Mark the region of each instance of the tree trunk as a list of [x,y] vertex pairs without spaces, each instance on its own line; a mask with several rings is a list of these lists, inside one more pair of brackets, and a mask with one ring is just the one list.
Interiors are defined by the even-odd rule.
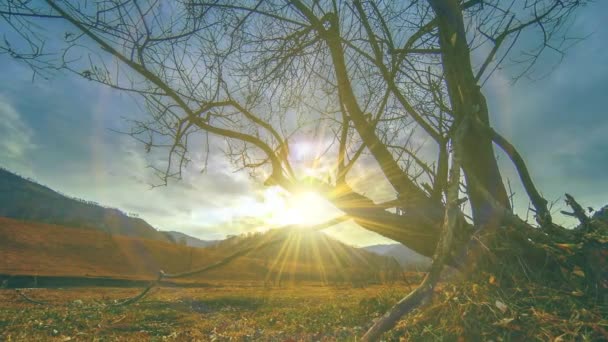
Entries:
[[[425,216],[412,214],[406,211],[402,216],[388,211],[384,207],[376,205],[371,199],[353,191],[345,184],[335,187],[320,182],[307,184],[313,187],[337,208],[352,218],[361,227],[403,244],[409,248],[427,257],[432,257],[439,239],[443,217],[439,215],[432,216],[427,212]],[[472,226],[466,223],[461,216],[462,223],[454,238],[455,250],[463,250],[473,232]],[[460,263],[453,260],[453,256],[449,256],[447,263],[455,266]]]
[[[484,124],[489,125],[488,110],[487,105],[473,74],[470,59],[470,50],[467,42],[461,9],[458,0],[429,0],[438,20],[439,40],[442,52],[442,61],[445,73],[448,91],[456,124],[467,115],[473,115]],[[477,127],[471,127],[463,142],[464,152],[462,165],[467,185],[476,180],[480,186],[487,190],[503,207],[510,208],[507,193],[495,157],[491,137]],[[468,186],[467,190],[471,205],[475,225],[479,227],[486,226],[496,226],[498,217],[492,206],[474,187]]]

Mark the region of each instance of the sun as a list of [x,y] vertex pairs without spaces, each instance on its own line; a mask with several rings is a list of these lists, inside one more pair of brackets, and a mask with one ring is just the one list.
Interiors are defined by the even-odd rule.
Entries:
[[269,189],[265,195],[265,201],[271,214],[267,217],[267,222],[273,225],[290,225],[295,224],[304,226],[317,224],[332,218],[335,214],[335,209],[321,196],[315,192],[311,191],[303,191],[293,194],[279,192]]

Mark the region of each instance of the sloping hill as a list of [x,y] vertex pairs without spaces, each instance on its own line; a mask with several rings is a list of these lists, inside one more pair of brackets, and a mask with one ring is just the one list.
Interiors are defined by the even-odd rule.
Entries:
[[108,277],[132,279],[152,279],[160,269],[170,273],[182,272],[214,263],[244,248],[261,244],[267,241],[278,241],[262,249],[256,250],[217,270],[192,278],[192,280],[262,280],[281,283],[289,281],[364,282],[401,278],[400,271],[393,260],[348,246],[334,240],[321,233],[287,230],[275,230],[262,234],[234,237],[209,248],[195,248],[166,242],[107,234],[96,231],[23,221],[0,217],[0,274],[99,277]]
[[139,218],[130,217],[118,209],[106,208],[95,203],[67,197],[49,188],[0,168],[0,216],[24,220],[62,225],[79,228],[93,229],[107,233],[164,241],[170,241],[169,237],[163,233],[158,231],[145,221]]
[[256,259],[264,266],[267,279],[275,281],[294,280],[322,280],[330,282],[358,282],[396,280],[402,277],[401,269],[398,264],[393,258],[380,256],[370,252],[347,245],[331,238],[321,232],[302,229],[277,229],[262,233],[256,233],[233,237],[222,241],[208,249],[213,251],[236,250],[261,244],[267,241],[282,241],[252,253],[249,258]]
[[0,217],[0,273],[20,275],[87,276],[96,277],[111,277],[135,279],[149,278],[162,269],[175,272],[185,270],[191,252],[195,258],[204,260],[208,257],[199,251],[191,251],[186,247],[167,242],[145,239],[140,239],[117,235],[112,235],[89,229],[72,228],[55,225],[23,221]]

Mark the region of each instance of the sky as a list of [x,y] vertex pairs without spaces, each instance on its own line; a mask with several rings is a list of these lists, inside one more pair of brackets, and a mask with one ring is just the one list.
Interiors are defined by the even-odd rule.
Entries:
[[[130,124],[124,119],[141,117],[142,111],[130,96],[69,74],[58,74],[47,80],[39,78],[32,81],[31,69],[5,54],[0,58],[0,124],[0,166],[21,174],[68,195],[96,202],[138,215],[158,229],[180,231],[202,239],[217,239],[247,231],[267,228],[269,222],[276,225],[287,217],[305,216],[296,201],[286,204],[281,199],[281,193],[275,189],[268,190],[242,172],[236,172],[221,154],[211,155],[209,172],[203,173],[191,169],[184,173],[184,180],[171,182],[167,187],[150,187],[156,181],[151,170],[147,167],[154,158],[163,158],[158,154],[146,154],[143,146],[129,137],[115,132],[128,130]],[[608,203],[608,118],[605,101],[608,88],[608,27],[604,24],[608,1],[600,1],[580,10],[573,24],[571,34],[589,37],[569,50],[558,67],[540,79],[529,80],[525,79],[513,84],[508,71],[498,71],[483,87],[488,100],[493,127],[516,145],[525,159],[537,186],[548,200],[557,202],[553,208],[557,222],[573,223],[556,212],[563,208],[563,192],[569,192],[583,205],[598,209]],[[328,230],[329,234],[345,242],[359,246],[391,242],[386,239],[347,223]],[[516,194],[523,194],[515,172],[504,156],[499,153],[499,161]],[[516,210],[523,216],[528,204],[520,195],[515,203]],[[320,215],[333,213],[332,209],[321,205],[312,209]],[[554,59],[540,59],[540,70]],[[284,211],[283,219],[273,215],[273,211]]]

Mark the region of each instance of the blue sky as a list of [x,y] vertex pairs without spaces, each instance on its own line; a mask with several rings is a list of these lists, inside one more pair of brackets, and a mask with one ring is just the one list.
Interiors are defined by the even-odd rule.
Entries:
[[[37,79],[32,83],[31,71],[24,65],[4,55],[0,55],[0,74],[4,75],[0,84],[0,165],[70,195],[90,200],[138,214],[159,229],[181,231],[205,239],[214,239],[251,229],[262,223],[255,215],[260,209],[262,187],[242,173],[234,173],[228,162],[220,155],[212,156],[212,168],[209,173],[187,172],[184,180],[165,187],[149,189],[154,180],[151,169],[146,168],[152,158],[162,158],[161,154],[145,155],[143,146],[126,136],[117,134],[111,130],[127,130],[128,124],[123,118],[142,116],[142,112],[131,97],[68,74],[58,74],[49,80]],[[493,126],[515,144],[523,155],[538,186],[549,200],[557,200],[566,192],[571,192],[583,205],[598,208],[608,203],[608,179],[605,175],[608,168],[608,119],[606,102],[608,90],[608,29],[604,24],[608,1],[597,2],[580,11],[573,24],[572,33],[579,36],[591,35],[569,51],[558,68],[539,80],[521,80],[513,86],[508,70],[497,72],[483,88],[489,103]],[[355,245],[367,245],[387,241],[348,224],[331,230],[333,235]],[[523,194],[515,174],[504,155],[499,155],[500,161],[517,194]],[[515,206],[523,216],[528,202],[520,197]],[[540,60],[539,70],[543,70],[553,59]],[[557,222],[572,223],[556,214]],[[555,209],[563,208],[563,200],[559,200]]]
[[[598,1],[580,11],[574,21],[571,34],[581,37],[589,35],[587,39],[570,48],[560,65],[547,75],[535,81],[523,80],[513,86],[509,85],[507,73],[498,74],[486,87],[486,95],[490,103],[494,127],[514,143],[521,151],[539,188],[550,201],[563,197],[563,192],[569,192],[586,205],[598,209],[608,203],[608,179],[605,175],[608,168],[608,114],[605,103],[608,85],[608,28],[603,24],[608,8],[608,1]],[[538,69],[549,69],[552,65],[549,59],[542,59]],[[517,177],[511,172],[506,174],[513,183],[517,183]],[[563,221],[562,215],[556,214],[557,221]],[[501,156],[503,162],[507,157]],[[560,199],[559,206],[564,204]]]

